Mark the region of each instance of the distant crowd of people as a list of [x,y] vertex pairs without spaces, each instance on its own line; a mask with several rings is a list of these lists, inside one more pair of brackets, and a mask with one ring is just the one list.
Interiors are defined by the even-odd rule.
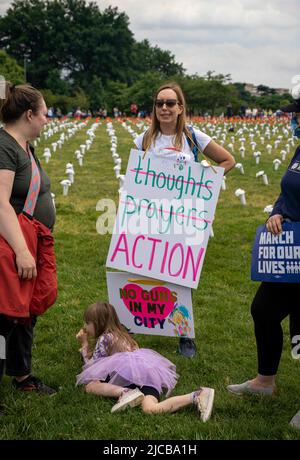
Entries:
[[265,109],[258,107],[253,107],[253,108],[243,105],[239,109],[238,113],[234,113],[234,111],[231,103],[229,103],[226,108],[226,114],[222,114],[228,118],[230,118],[234,116],[239,116],[242,118],[251,119],[255,119],[262,118],[268,116],[280,116],[284,113],[280,110],[279,109],[274,112],[271,108],[267,109]]
[[[47,116],[51,119],[54,118],[60,118],[65,115],[76,118],[83,119],[90,117],[98,117],[104,119],[111,117],[115,118],[128,116],[142,118],[151,117],[151,112],[147,111],[143,109],[139,109],[137,103],[131,103],[131,104],[127,111],[122,111],[115,105],[110,112],[105,106],[101,107],[97,110],[88,110],[78,107],[68,113],[63,114],[61,109],[58,107],[49,107]],[[221,116],[229,118],[236,116],[247,119],[257,119],[269,116],[279,116],[286,115],[279,110],[274,111],[271,109],[265,109],[258,107],[250,107],[242,105],[236,112],[230,102],[226,108],[225,112],[221,113]],[[187,112],[187,117],[191,118],[194,116],[200,116],[209,117],[211,114],[207,112],[198,111],[197,113],[191,110]]]
[[71,111],[65,114],[64,115],[59,107],[48,107],[47,117],[51,119],[55,118],[59,118],[59,119],[63,116],[73,117],[75,118],[84,119],[90,117],[99,117],[105,119],[109,116],[114,118],[132,116],[130,117],[135,117],[144,118],[152,114],[142,109],[139,111],[137,103],[132,103],[127,111],[122,111],[116,106],[112,108],[111,112],[108,111],[106,107],[101,107],[97,110],[91,110],[81,109],[81,107],[78,107]]

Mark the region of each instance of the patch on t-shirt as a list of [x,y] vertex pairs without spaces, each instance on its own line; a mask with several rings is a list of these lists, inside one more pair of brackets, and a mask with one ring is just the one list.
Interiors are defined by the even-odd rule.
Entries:
[[295,172],[300,173],[300,161],[298,161],[294,162],[290,167],[289,170]]

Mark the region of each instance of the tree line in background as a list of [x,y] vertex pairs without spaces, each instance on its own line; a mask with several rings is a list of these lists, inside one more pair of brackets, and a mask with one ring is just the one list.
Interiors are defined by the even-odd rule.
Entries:
[[177,81],[182,87],[186,96],[189,111],[197,115],[201,113],[219,114],[224,111],[228,103],[232,104],[233,113],[238,114],[241,107],[257,107],[275,110],[289,102],[291,98],[290,94],[279,95],[270,87],[259,85],[261,97],[256,97],[247,92],[243,83],[232,83],[230,75],[216,74],[210,71],[205,76],[188,75],[182,65],[176,62],[173,53],[151,46],[148,40],[136,41],[129,27],[129,19],[127,15],[116,8],[109,7],[101,11],[96,3],[88,3],[84,0],[15,0],[4,16],[0,17],[0,75],[16,84],[26,81],[41,89],[48,106],[60,107],[64,114],[79,107],[86,109],[97,110],[101,107],[107,109],[109,114],[114,106],[124,113],[130,114],[130,103],[135,102],[141,110],[148,112],[152,109],[153,95],[158,86],[167,81]]

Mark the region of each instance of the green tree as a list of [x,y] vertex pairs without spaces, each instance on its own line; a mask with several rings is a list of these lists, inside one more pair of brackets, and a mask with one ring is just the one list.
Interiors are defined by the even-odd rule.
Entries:
[[265,95],[265,96],[273,94],[277,94],[276,93],[275,89],[269,87],[265,85],[262,84],[257,86],[257,90],[260,94],[261,95]]
[[7,54],[4,50],[0,50],[0,75],[4,77],[6,79],[5,80],[9,81],[14,84],[19,84],[24,83],[24,75],[22,67],[21,67],[17,64],[16,60]]
[[281,96],[277,94],[268,94],[270,95],[266,95],[259,97],[256,98],[256,105],[266,110],[271,109],[274,111],[278,110],[281,107],[288,104],[292,101],[292,97],[286,94]]
[[186,77],[182,84],[185,93],[188,109],[188,110],[195,114],[208,112],[213,115],[215,114],[217,109],[225,110],[226,105],[230,102],[236,110],[238,103],[238,95],[236,89],[230,82],[230,75],[226,75],[220,74],[214,75],[214,72],[210,71],[205,76],[194,75]]
[[133,33],[128,29],[129,21],[126,14],[118,12],[117,8],[108,8],[101,13],[96,3],[87,3],[83,0],[17,0],[12,3],[5,16],[0,18],[0,46],[10,52],[18,61],[22,62],[25,54],[28,61],[28,80],[38,87],[44,87],[46,83],[55,92],[64,72],[67,76],[66,80],[74,87],[78,86],[83,88],[87,91],[90,80],[93,75],[98,76],[104,84],[109,78],[124,81],[129,77],[133,43]]
[[163,77],[168,78],[172,76],[184,76],[184,70],[182,64],[176,63],[174,54],[167,50],[161,50],[158,46],[152,47],[147,39],[142,41],[135,43],[133,49],[133,80],[136,75],[139,79],[139,75],[148,72],[159,72]]
[[101,78],[94,75],[91,80],[89,85],[85,92],[89,94],[90,106],[89,106],[92,110],[96,110],[100,108],[105,102],[105,93],[104,86],[103,86]]
[[138,106],[139,110],[145,110],[151,112],[153,105],[153,97],[159,86],[165,82],[165,80],[162,75],[158,72],[152,72],[148,71],[141,75],[139,79],[128,89],[128,101],[129,105],[134,101]]
[[71,99],[70,97],[70,102],[73,104],[74,108],[79,107],[86,110],[89,109],[90,103],[88,96],[85,93],[81,88],[78,88],[75,92],[74,96]]
[[126,83],[115,81],[108,81],[104,94],[103,101],[98,107],[103,106],[107,109],[110,114],[113,107],[118,107],[122,111],[126,111],[128,108],[128,87]]
[[142,79],[145,73],[157,72],[162,79],[174,74],[183,75],[184,71],[181,64],[176,64],[174,55],[157,47],[152,47],[147,40],[139,43],[134,40],[127,15],[116,8],[109,7],[101,11],[96,3],[83,0],[15,0],[0,21],[0,47],[5,50],[21,64],[26,57],[27,64],[27,80],[37,87],[51,90],[55,94],[73,97],[75,88],[80,88],[88,97],[93,108],[97,108],[105,102],[109,104],[115,99],[125,106],[129,104],[129,99],[125,102],[124,95],[114,95],[111,89],[111,81],[124,88]]
[[238,97],[244,105],[249,105],[254,99],[250,92],[246,91],[245,88],[245,83],[236,82],[232,84],[235,87],[238,94]]
[[57,105],[57,97],[51,90],[47,89],[42,89],[40,90],[44,98],[45,102],[48,107],[53,107]]
[[63,80],[60,75],[59,71],[57,69],[53,69],[49,71],[49,72],[46,79],[45,84],[46,87],[51,89],[54,93],[61,94],[69,95],[70,93],[70,86],[67,81]]

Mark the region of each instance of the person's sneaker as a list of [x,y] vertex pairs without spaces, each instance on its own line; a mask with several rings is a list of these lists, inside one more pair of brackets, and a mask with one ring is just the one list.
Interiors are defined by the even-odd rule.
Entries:
[[196,393],[196,394],[193,401],[196,406],[202,421],[205,422],[210,418],[212,412],[214,400],[215,390],[212,388],[205,387],[201,387]]
[[36,392],[40,394],[49,395],[53,395],[57,393],[57,390],[48,386],[41,381],[41,380],[31,375],[24,380],[20,382],[18,382],[15,378],[12,380],[12,384],[14,388],[20,391],[25,392]]
[[141,403],[144,397],[144,394],[137,388],[133,389],[126,389],[124,390],[119,398],[117,403],[112,407],[111,412],[112,413],[126,409],[128,406],[133,407],[137,406]]
[[255,394],[268,396],[272,396],[276,391],[276,387],[269,387],[253,388],[250,381],[247,381],[241,384],[235,384],[229,385],[227,386],[227,390],[232,393],[239,395],[247,393],[250,394]]
[[291,426],[295,428],[300,430],[300,409],[294,416],[289,423]]
[[193,340],[189,338],[185,337],[181,337],[179,341],[179,347],[178,352],[183,356],[189,358],[193,358],[196,354],[196,346]]

